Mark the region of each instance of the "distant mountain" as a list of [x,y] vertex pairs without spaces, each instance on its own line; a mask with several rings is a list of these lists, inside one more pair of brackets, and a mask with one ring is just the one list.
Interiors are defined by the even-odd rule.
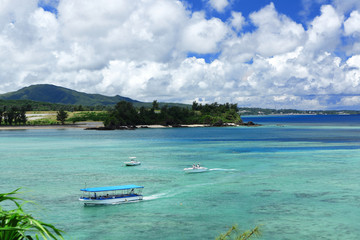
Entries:
[[39,84],[37,85],[32,85],[28,87],[25,87],[17,91],[3,94],[0,94],[0,99],[9,100],[31,100],[35,101],[53,103],[60,104],[64,104],[79,105],[88,106],[105,105],[103,106],[114,105],[121,101],[125,101],[133,103],[140,103],[139,101],[117,95],[113,97],[106,96],[98,94],[89,94],[53,85],[47,84]]

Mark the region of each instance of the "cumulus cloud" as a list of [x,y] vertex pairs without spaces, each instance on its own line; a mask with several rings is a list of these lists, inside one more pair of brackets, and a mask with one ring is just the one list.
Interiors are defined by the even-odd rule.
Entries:
[[360,2],[357,0],[334,0],[332,1],[334,6],[340,14],[345,14],[350,12],[354,10],[355,9],[359,10],[360,8]]
[[231,14],[231,18],[229,19],[231,27],[232,26],[238,33],[241,30],[246,23],[246,21],[244,17],[243,17],[241,12],[236,12],[232,11]]
[[350,15],[350,16],[344,23],[344,27],[345,35],[360,34],[360,13],[357,11],[353,11]]
[[217,11],[219,12],[223,12],[224,10],[229,4],[228,0],[209,0],[209,4]]
[[347,65],[351,67],[360,69],[360,55],[356,55],[354,56],[353,56],[347,60]]
[[[210,102],[234,102],[240,106],[257,107],[313,109],[342,108],[359,108],[360,76],[359,12],[360,6],[357,1],[345,0],[342,8],[336,0],[333,4],[322,6],[320,13],[305,26],[277,11],[276,5],[272,3],[246,16],[238,11],[231,11],[229,1],[208,1],[217,12],[229,12],[227,19],[209,17],[205,11],[192,11],[183,1],[169,0],[148,0],[132,1],[120,0],[92,1],[85,0],[71,1],[4,0],[0,6],[0,94],[33,84],[49,83],[71,88],[80,91],[110,95],[121,95],[143,101],[172,101],[190,103],[195,100]],[[47,11],[40,7],[46,3],[57,11]],[[212,55],[210,62],[206,55]]]
[[245,62],[251,60],[254,56],[259,55],[263,57],[271,57],[275,55],[292,51],[304,43],[306,35],[305,36],[305,31],[301,24],[296,23],[284,15],[278,13],[272,3],[259,11],[251,14],[250,17],[251,23],[257,27],[255,31],[241,35],[240,37],[236,37],[224,42],[224,48],[222,52],[222,57],[233,62]]
[[182,36],[182,49],[185,51],[203,54],[210,53],[214,53],[220,50],[218,46],[219,42],[224,39],[227,33],[227,28],[225,24],[219,19],[215,18],[208,20],[205,19],[203,13],[195,13],[189,21],[188,25],[184,28]]
[[310,47],[312,51],[321,50],[334,50],[338,43],[339,43],[341,34],[340,35],[343,17],[339,15],[331,5],[324,5],[321,9],[321,15],[317,17],[312,21],[308,36],[308,41],[307,45]]

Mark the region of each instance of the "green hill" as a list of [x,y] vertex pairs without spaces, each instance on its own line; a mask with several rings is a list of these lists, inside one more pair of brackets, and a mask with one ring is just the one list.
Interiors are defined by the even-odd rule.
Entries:
[[114,105],[120,101],[125,101],[134,103],[138,103],[139,101],[116,95],[118,96],[111,97],[98,94],[89,94],[53,85],[47,84],[41,84],[37,85],[33,85],[28,87],[25,87],[17,91],[3,94],[0,94],[0,99],[7,100],[30,100],[34,101],[60,104],[73,105],[77,105],[90,106],[101,105],[105,106]]

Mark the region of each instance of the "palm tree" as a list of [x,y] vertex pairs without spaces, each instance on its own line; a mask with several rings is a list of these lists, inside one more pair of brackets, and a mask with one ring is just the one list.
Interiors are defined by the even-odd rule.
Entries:
[[261,233],[258,226],[257,225],[254,229],[243,232],[239,231],[238,227],[237,225],[233,225],[227,232],[219,235],[216,239],[217,240],[224,240],[228,239],[241,240],[250,240],[257,237],[261,235]]
[[[34,239],[29,233],[35,234],[35,239],[39,239],[38,233],[43,239],[63,239],[61,231],[54,226],[35,219],[34,217],[29,214],[25,213],[22,208],[22,205],[27,202],[22,199],[13,196],[20,189],[17,189],[9,193],[0,194],[0,203],[7,200],[13,202],[17,207],[17,209],[6,211],[0,206],[0,240],[30,240]],[[24,201],[24,203],[20,205],[19,201]]]

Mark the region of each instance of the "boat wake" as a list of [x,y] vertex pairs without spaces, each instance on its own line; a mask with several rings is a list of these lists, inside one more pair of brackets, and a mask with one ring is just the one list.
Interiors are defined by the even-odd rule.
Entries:
[[[143,201],[147,201],[154,200],[158,199],[163,198],[173,197],[184,192],[187,192],[189,188],[200,187],[206,185],[216,184],[212,182],[208,182],[206,183],[196,184],[192,184],[184,186],[178,188],[174,188],[171,190],[166,191],[166,192],[154,194],[149,196],[145,196],[143,197]],[[214,168],[212,169],[208,169],[208,171],[213,171],[232,172],[236,172],[240,170],[235,169],[228,169],[218,168]]]
[[143,200],[147,201],[150,200],[154,200],[160,198],[162,198],[164,196],[168,196],[168,194],[166,193],[158,193],[160,194],[156,194],[148,196],[144,196],[143,199]]
[[229,172],[235,171],[239,171],[236,169],[225,169],[219,168],[215,168],[213,169],[209,169],[209,171],[229,171],[227,172],[231,171]]

